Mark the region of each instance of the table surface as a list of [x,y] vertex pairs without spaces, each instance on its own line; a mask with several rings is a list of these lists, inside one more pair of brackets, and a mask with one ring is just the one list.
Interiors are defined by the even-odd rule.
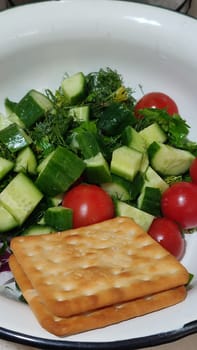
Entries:
[[[174,342],[159,346],[149,347],[145,349],[147,350],[186,350],[184,349],[191,350],[196,350],[197,348],[197,334],[193,334],[195,335],[188,336],[180,340]],[[36,350],[35,348],[14,343],[6,341],[0,339],[0,350]],[[197,0],[193,0],[191,8],[189,14],[195,17],[197,17]],[[0,5],[1,10],[1,6],[2,2]],[[1,3],[2,0],[0,0]]]

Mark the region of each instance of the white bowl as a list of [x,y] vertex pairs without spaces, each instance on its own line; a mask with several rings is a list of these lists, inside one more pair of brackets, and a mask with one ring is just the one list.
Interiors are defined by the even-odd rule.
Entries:
[[[173,12],[150,6],[120,1],[84,0],[74,1],[52,1],[23,6],[0,13],[0,111],[4,113],[4,101],[5,97],[16,100],[21,98],[29,89],[34,88],[40,90],[47,88],[54,89],[58,87],[65,72],[70,74],[82,71],[86,73],[97,70],[102,67],[110,67],[119,71],[124,78],[125,83],[135,89],[135,98],[141,97],[140,84],[144,92],[155,91],[161,91],[170,95],[176,102],[179,107],[180,113],[188,122],[191,126],[191,138],[195,140],[197,136],[196,101],[197,81],[197,21],[184,15],[177,14]],[[75,349],[80,348],[101,349],[130,349],[159,344],[174,340],[197,331],[197,317],[196,300],[197,280],[194,276],[192,287],[186,299],[183,303],[156,313],[141,317],[102,329],[83,333],[71,337],[60,339],[44,331],[37,323],[27,305],[0,296],[0,337],[14,341],[42,348],[64,348]],[[187,251],[182,263],[197,277],[196,253],[197,245],[197,234],[193,233],[188,239]]]

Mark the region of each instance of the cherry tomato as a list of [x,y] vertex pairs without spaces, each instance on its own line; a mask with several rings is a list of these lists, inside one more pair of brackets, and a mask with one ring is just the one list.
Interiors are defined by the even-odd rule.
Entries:
[[152,223],[150,227],[148,232],[153,239],[154,239],[179,260],[183,257],[185,249],[185,241],[177,224],[171,220],[167,218],[161,217],[163,218],[155,218]]
[[139,112],[140,109],[150,108],[165,109],[166,109],[169,115],[177,114],[178,112],[178,108],[175,102],[172,98],[165,94],[160,92],[151,92],[146,94],[136,103],[134,111],[135,112],[135,116],[138,118],[142,118],[143,117]]
[[114,207],[113,202],[111,198],[103,189],[96,185],[84,184],[84,183],[76,186],[69,190],[65,195],[63,199],[62,206],[70,208],[73,210],[73,227],[75,228],[92,224],[106,220],[112,218],[114,215]]
[[190,167],[189,173],[190,171],[190,176],[192,180],[193,183],[197,184],[197,158],[195,158],[192,163]]
[[179,182],[174,184],[170,187],[162,194],[161,205],[163,216],[167,217],[181,225],[181,227],[186,229],[193,228],[197,226],[197,185],[192,183],[186,182]]

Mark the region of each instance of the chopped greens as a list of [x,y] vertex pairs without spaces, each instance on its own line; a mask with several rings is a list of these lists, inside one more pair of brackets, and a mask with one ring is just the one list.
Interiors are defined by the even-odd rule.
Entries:
[[[56,194],[61,197],[62,193],[56,193],[56,185],[62,181],[61,170],[70,177],[68,182],[70,187],[82,177],[84,182],[88,181],[86,177],[86,160],[92,159],[90,163],[101,171],[96,161],[98,154],[102,154],[104,164],[112,179],[112,184],[95,183],[108,189],[112,185],[113,193],[110,192],[116,206],[116,201],[125,198],[126,204],[139,209],[139,203],[146,206],[147,197],[144,199],[146,186],[151,188],[155,186],[154,181],[158,182],[162,188],[179,181],[190,181],[189,172],[172,175],[156,174],[153,181],[147,177],[147,169],[152,165],[150,161],[154,156],[152,153],[149,160],[146,140],[139,136],[140,131],[155,123],[159,126],[166,137],[165,143],[173,147],[190,152],[193,156],[197,156],[197,143],[190,141],[188,137],[190,128],[186,121],[179,115],[170,116],[165,109],[143,109],[143,118],[136,118],[134,111],[135,103],[134,92],[130,87],[126,87],[122,77],[117,71],[110,68],[103,69],[84,75],[80,73],[85,79],[84,89],[78,98],[79,91],[75,93],[76,86],[69,87],[70,102],[68,101],[66,89],[68,85],[58,87],[54,92],[48,89],[43,94],[31,89],[25,96],[25,104],[27,111],[23,110],[21,117],[21,104],[24,98],[18,102],[12,101],[7,97],[5,101],[7,123],[16,129],[15,138],[19,137],[18,130],[22,128],[30,141],[27,146],[33,151],[37,164],[37,169],[35,173],[28,173],[30,159],[21,159],[18,155],[19,151],[11,152],[4,142],[0,142],[0,157],[15,163],[20,159],[20,164],[7,172],[0,180],[0,207],[1,205],[1,194],[13,180],[17,173],[17,169],[24,169],[24,173],[34,185],[39,187],[40,182],[43,187],[51,175],[49,185],[54,196],[44,193],[43,197],[22,224],[8,229],[6,233],[1,233],[0,239],[3,243],[0,247],[0,256],[5,253],[9,244],[9,240],[14,236],[23,234],[30,227],[36,224],[41,228],[45,225],[43,219],[46,210],[52,206],[61,205],[61,200]],[[132,183],[127,177],[127,169],[121,169],[124,162],[120,157],[114,161],[113,156],[119,154],[128,154],[128,148],[134,148],[133,159],[127,159],[128,163],[135,167],[135,177]],[[68,156],[65,171],[65,164],[61,155],[53,156],[58,147],[66,148]],[[20,210],[25,210],[25,204],[18,203],[16,198],[16,210],[20,205]],[[126,136],[126,142],[123,136],[125,129],[128,125],[130,127]],[[78,171],[72,168],[73,159],[79,167]],[[13,194],[9,192],[9,200],[13,200]],[[37,113],[34,119],[33,104]],[[114,171],[110,167],[113,158]],[[150,210],[151,220],[155,213]],[[64,186],[63,180],[62,192],[67,190]],[[26,112],[32,119],[28,120]],[[139,201],[140,192],[142,195]],[[8,226],[12,225],[12,220]]]
[[101,69],[97,72],[90,73],[86,76],[87,84],[87,92],[88,90],[87,96],[84,102],[85,104],[89,104],[91,106],[92,116],[94,118],[99,118],[100,113],[102,113],[103,108],[111,105],[111,103],[116,102],[127,105],[128,107],[132,109],[135,100],[133,96],[133,90],[124,86],[123,79],[120,74],[116,73],[118,72],[107,67],[107,69]]
[[173,117],[169,115],[165,109],[143,109],[142,115],[145,116],[138,121],[135,126],[136,130],[139,131],[150,125],[155,122],[161,127],[168,137],[168,144],[169,144],[175,147],[189,150],[196,155],[197,149],[197,144],[192,142],[187,139],[189,133],[190,127],[187,123],[181,116],[177,114],[173,116]]

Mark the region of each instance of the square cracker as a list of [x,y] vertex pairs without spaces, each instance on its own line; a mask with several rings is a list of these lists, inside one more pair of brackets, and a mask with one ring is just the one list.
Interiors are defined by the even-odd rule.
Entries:
[[62,317],[78,314],[111,305],[142,297],[183,285],[187,283],[189,276],[187,270],[170,254],[155,241],[138,225],[132,219],[124,217],[118,217],[97,224],[47,235],[15,237],[11,242],[11,248],[16,258],[33,286],[36,290],[47,307],[54,315]]
[[81,332],[103,327],[110,325],[155,311],[174,305],[184,300],[186,296],[186,288],[182,286],[166,291],[158,293],[131,301],[120,304],[114,305],[101,309],[87,313],[63,318],[58,317],[52,314],[45,306],[36,290],[32,287],[31,283],[19,265],[14,255],[12,255],[9,261],[11,270],[12,270],[18,284],[24,296],[35,316],[42,327],[49,332],[57,336],[66,336],[75,334]]

